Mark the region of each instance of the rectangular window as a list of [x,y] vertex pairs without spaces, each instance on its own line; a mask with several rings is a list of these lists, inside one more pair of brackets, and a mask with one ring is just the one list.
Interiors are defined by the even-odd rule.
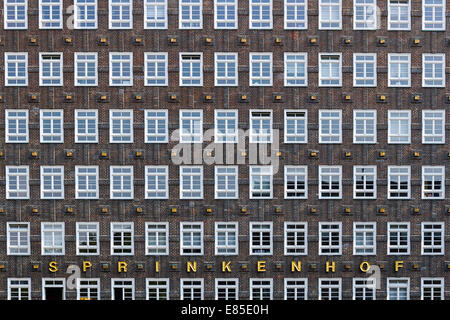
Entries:
[[110,199],[133,199],[134,195],[133,170],[133,166],[110,166]]
[[422,199],[445,199],[445,166],[422,166]]
[[215,199],[238,199],[238,166],[215,166]]
[[134,300],[135,298],[135,279],[133,278],[129,279],[125,278],[116,279],[112,278],[111,281],[112,300]]
[[422,54],[422,87],[445,87],[445,54]]
[[319,199],[342,199],[342,166],[319,166]]
[[110,52],[109,55],[109,86],[133,86],[133,52]]
[[179,76],[180,86],[203,86],[203,53],[180,53],[180,67]]
[[151,53],[148,52],[144,53],[145,57],[145,86],[168,86],[168,52],[162,53]]
[[353,199],[376,199],[377,195],[377,166],[353,166]]
[[388,77],[389,81],[388,83],[388,87],[411,87],[411,54],[409,53],[397,54],[399,53],[388,53]]
[[250,5],[250,10],[249,17],[250,15],[249,25],[249,29],[272,29],[273,22],[272,19],[272,0],[249,0],[250,2],[249,7]]
[[445,110],[422,110],[422,144],[445,144]]
[[340,278],[319,278],[319,300],[341,300],[342,298],[342,279]]
[[146,278],[146,299],[149,300],[169,300],[169,284],[170,282],[168,278]]
[[215,64],[215,86],[238,86],[238,53],[226,53],[214,52]]
[[261,278],[250,278],[250,300],[273,300],[273,279]]
[[273,199],[273,170],[272,166],[250,166],[250,199]]
[[40,52],[39,55],[39,86],[63,86],[63,53],[44,53]]
[[111,222],[111,255],[134,255],[134,222],[125,222],[121,223],[117,222]]
[[214,127],[215,131],[215,143],[238,143],[238,110],[222,109],[215,109],[215,123]]
[[411,166],[388,166],[388,199],[409,199],[411,191]]
[[5,86],[28,86],[28,52],[5,52]]
[[285,246],[284,255],[307,255],[307,222],[284,222],[284,248]]
[[65,255],[65,242],[64,223],[42,222],[41,225],[41,255]]
[[353,87],[377,87],[377,57],[376,53],[353,53]]
[[444,291],[445,293],[444,284],[444,278],[421,278],[421,300],[444,300]]
[[249,143],[272,143],[272,125],[273,121],[272,114],[272,110],[258,110],[250,109],[250,134]]
[[168,17],[167,0],[144,0],[144,29],[167,29],[168,23]]
[[342,29],[342,5],[341,0],[319,0],[319,30],[338,30]]
[[28,120],[29,122],[28,116],[29,110],[13,109],[5,109],[5,137],[6,143],[29,143],[29,139]]
[[203,110],[179,110],[180,134],[180,143],[201,143],[203,140]]
[[100,279],[98,278],[77,278],[77,300],[100,300]]
[[285,278],[284,281],[284,300],[307,300],[308,298],[308,279],[306,278]]
[[145,229],[146,255],[169,255],[169,222],[145,222]]
[[410,223],[408,222],[401,223],[393,222],[387,222],[388,236],[388,250],[387,255],[410,255],[410,239],[409,241],[410,233]]
[[238,222],[215,222],[215,255],[238,255],[238,235],[239,237],[238,228]]
[[252,51],[249,55],[250,65],[249,80],[250,86],[272,86],[273,79],[272,68],[272,57],[273,53],[252,53]]
[[40,166],[40,173],[41,199],[64,199],[64,166]]
[[98,166],[75,166],[75,179],[76,199],[99,199],[99,177]]
[[203,222],[192,222],[194,223],[186,222],[180,222],[180,255],[203,255]]
[[423,255],[444,255],[445,240],[444,227],[444,222],[422,222],[421,225],[422,248],[421,253]]
[[30,188],[29,185],[29,166],[6,166],[6,199],[29,199]]
[[308,82],[308,62],[307,53],[290,53],[284,52],[284,86],[293,86],[298,87],[303,86],[307,86]]
[[377,142],[377,110],[353,110],[353,144],[373,144]]
[[145,198],[148,199],[167,199],[169,194],[168,170],[168,166],[145,166],[145,193],[146,191]]
[[98,86],[98,52],[75,52],[74,55],[75,60],[74,63],[75,72],[74,73],[74,77],[75,86]]
[[388,30],[411,30],[411,11],[410,0],[388,0]]
[[408,300],[411,298],[409,297],[410,291],[410,279],[408,278],[387,278],[387,300]]
[[75,112],[75,143],[98,143],[98,110],[90,109],[76,109]]
[[132,10],[133,4],[132,0],[109,0],[109,29],[131,29],[133,25],[132,19],[133,15]]
[[97,0],[74,0],[74,29],[97,29]]
[[353,30],[375,30],[377,27],[377,5],[376,0],[353,0]]
[[285,116],[284,123],[284,143],[308,143],[308,131],[307,110],[297,109],[299,110],[289,109],[290,110],[285,110],[284,115]]
[[63,29],[63,5],[62,0],[39,0],[39,29]]
[[99,255],[99,249],[100,244],[99,239],[99,222],[76,222],[76,247],[77,255]]
[[64,143],[63,116],[63,110],[47,109],[40,109],[40,143]]
[[353,222],[353,255],[376,255],[376,222]]
[[308,171],[307,166],[284,166],[284,171],[285,199],[308,199]]
[[342,143],[342,110],[319,110],[319,143]]
[[342,255],[342,222],[319,222],[319,255]]
[[273,249],[273,222],[250,222],[250,255],[272,255]]
[[411,110],[388,110],[388,144],[407,144],[411,143]]
[[10,300],[31,300],[31,278],[8,278],[8,295],[7,299]]
[[117,109],[110,109],[110,139],[110,143],[133,143],[133,110]]
[[42,278],[42,300],[48,300],[52,299],[52,298],[56,300],[61,299],[59,300],[64,300],[66,299],[65,295],[66,279],[64,278],[55,278],[51,277],[53,278]]
[[239,296],[238,294],[239,288],[238,281],[240,281],[236,278],[216,278],[215,281],[215,299],[218,300],[239,300]]
[[158,109],[150,110],[145,110],[145,143],[168,143],[168,109],[162,110]]
[[27,10],[27,6],[28,0],[4,0],[4,8],[3,12],[4,24],[4,29],[18,30],[23,29],[28,29],[28,22],[27,17],[28,15]]
[[319,53],[319,86],[326,87],[337,87],[342,86],[342,58],[341,53],[333,54]]
[[289,29],[294,30],[298,30],[307,29],[308,25],[307,6],[307,0],[284,0],[284,29],[289,30]]
[[446,27],[446,0],[422,0],[422,31],[445,31]]
[[196,279],[181,278],[180,281],[180,300],[203,300],[204,298],[204,279],[200,279],[196,278]]
[[22,222],[7,222],[7,255],[30,255],[30,223],[28,222],[20,223]]
[[353,278],[353,300],[376,300],[376,279],[374,278]]
[[214,29],[237,29],[238,25],[238,0],[214,0]]
[[179,29],[202,29],[203,27],[202,2],[202,0],[179,0]]
[[203,199],[203,166],[180,166],[180,199]]

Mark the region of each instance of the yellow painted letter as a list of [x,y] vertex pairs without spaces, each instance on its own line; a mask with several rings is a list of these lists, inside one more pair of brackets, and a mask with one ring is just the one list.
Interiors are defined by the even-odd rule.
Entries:
[[300,272],[301,270],[301,261],[295,262],[296,261],[292,261],[291,264],[291,270],[292,272],[296,271]]
[[257,271],[260,272],[265,272],[266,270],[266,261],[258,261],[257,264]]
[[192,272],[197,272],[197,263],[195,260],[193,263],[189,261],[187,263],[187,272],[189,272],[194,271]]
[[368,272],[370,268],[370,263],[366,261],[363,261],[360,265],[360,270],[363,272]]
[[395,270],[396,272],[400,270],[399,269],[403,267],[403,261],[395,261]]
[[157,261],[155,263],[155,270],[158,274],[160,271],[160,263],[161,262]]
[[88,271],[86,270],[92,267],[92,263],[89,261],[83,261],[82,266],[83,272],[84,272]]
[[222,261],[222,272],[231,272],[231,261],[225,262],[227,261]]
[[53,261],[49,262],[49,271],[53,273],[57,272],[58,270],[57,263],[56,261]]
[[123,261],[119,261],[118,264],[118,272],[127,272],[127,263]]
[[329,261],[326,261],[326,272],[329,272],[331,268],[331,270],[334,274],[335,270],[335,263],[336,262],[332,261],[331,266]]

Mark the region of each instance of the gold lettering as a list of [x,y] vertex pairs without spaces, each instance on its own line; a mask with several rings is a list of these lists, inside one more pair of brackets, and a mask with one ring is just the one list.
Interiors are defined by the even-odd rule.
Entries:
[[400,268],[403,268],[403,261],[395,261],[395,270],[396,272],[399,271]]
[[231,272],[231,261],[225,262],[227,261],[222,261],[222,272]]
[[334,274],[335,270],[335,263],[336,262],[332,261],[331,266],[329,261],[326,261],[326,272],[329,272],[331,268],[331,270]]
[[265,272],[266,270],[266,261],[258,261],[257,264],[257,271],[260,272]]
[[119,261],[118,264],[118,272],[127,272],[127,263],[123,261]]
[[193,261],[193,263],[190,261],[188,261],[187,264],[187,272],[192,272],[190,271],[197,272],[197,262],[195,261]]
[[296,261],[298,262],[292,261],[291,264],[291,271],[294,272],[296,271],[299,272],[301,271],[301,261]]
[[360,265],[360,270],[363,272],[368,272],[370,268],[370,263],[366,261],[363,261]]
[[161,262],[157,261],[155,263],[155,269],[158,274],[160,271],[160,263]]
[[56,261],[52,261],[50,262],[49,263],[49,271],[53,273],[57,272],[58,270],[57,264],[58,265]]
[[84,273],[85,272],[92,267],[92,263],[89,261],[83,261],[82,265],[82,269]]

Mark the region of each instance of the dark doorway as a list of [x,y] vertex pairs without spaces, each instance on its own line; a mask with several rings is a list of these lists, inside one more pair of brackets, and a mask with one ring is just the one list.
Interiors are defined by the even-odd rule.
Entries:
[[45,288],[45,296],[46,300],[56,301],[63,300],[63,288],[55,287],[49,287]]
[[114,288],[114,300],[123,300],[123,288]]

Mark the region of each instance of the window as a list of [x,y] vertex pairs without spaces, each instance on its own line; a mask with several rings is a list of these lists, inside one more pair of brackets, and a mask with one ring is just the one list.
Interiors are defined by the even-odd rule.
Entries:
[[74,29],[97,29],[97,0],[74,0]]
[[98,143],[98,110],[90,109],[76,109],[75,112],[75,143]]
[[342,199],[342,166],[319,166],[319,199]]
[[319,0],[319,30],[338,30],[342,29],[342,5],[341,0]]
[[202,29],[203,27],[202,4],[202,0],[179,0],[179,29]]
[[146,299],[149,300],[169,300],[169,279],[167,278],[147,278],[146,281]]
[[446,0],[422,0],[422,31],[445,31],[446,25],[445,17],[446,11]]
[[145,143],[168,143],[168,110],[154,109],[156,110],[145,110]]
[[272,19],[272,0],[250,0],[249,8],[250,6],[249,21],[249,29],[272,29],[273,22]]
[[64,223],[54,222],[41,222],[41,255],[65,255],[65,245]]
[[421,225],[422,248],[421,255],[443,255],[444,253],[445,240],[444,229],[444,222],[422,222]]
[[375,30],[377,27],[377,5],[376,0],[353,0],[353,30]]
[[[284,86],[307,86],[308,82],[308,63],[307,53],[290,53],[284,52]],[[290,1],[286,0],[284,1]]]
[[272,110],[263,110],[265,109],[258,110],[250,109],[250,136],[249,143],[272,143],[272,121],[273,123],[272,114]]
[[42,278],[42,300],[52,300],[50,299],[59,300],[65,300],[65,295],[66,279],[64,278]]
[[30,255],[30,222],[7,222],[7,255]]
[[39,86],[63,86],[63,53],[39,53]]
[[203,300],[204,298],[204,279],[193,279],[181,278],[180,281],[180,300]]
[[308,279],[306,278],[285,278],[284,281],[284,300],[307,300],[308,298]]
[[319,255],[342,255],[342,222],[319,222],[319,236],[320,234],[319,243]]
[[133,110],[111,109],[109,113],[110,113],[110,143],[133,143]]
[[5,52],[5,86],[28,86],[28,52]]
[[396,54],[398,53],[388,53],[388,77],[389,81],[388,83],[388,87],[411,87],[411,53]]
[[215,109],[215,123],[214,127],[215,131],[215,143],[238,143],[238,110],[222,109]]
[[76,279],[77,283],[77,300],[100,300],[100,279],[98,278],[78,278]]
[[64,166],[41,166],[40,169],[41,178],[40,176],[41,195],[41,199],[64,199]]
[[214,67],[215,75],[215,86],[238,86],[238,53],[226,53],[214,52],[215,64],[215,69]]
[[238,166],[215,166],[215,199],[238,199]]
[[422,110],[422,144],[445,144],[445,110]]
[[131,29],[133,24],[132,19],[133,18],[132,9],[133,5],[132,0],[109,0],[109,29]]
[[387,300],[409,300],[410,284],[410,279],[408,278],[387,278]]
[[131,278],[129,279],[125,278],[115,279],[114,278],[110,280],[112,281],[111,287],[112,295],[112,300],[134,300],[135,298],[135,279]]
[[308,173],[307,166],[284,166],[284,171],[285,199],[307,199],[308,195]]
[[29,185],[29,166],[6,166],[6,199],[29,199],[29,194],[30,190]]
[[13,29],[17,30],[22,29],[27,29],[28,27],[27,14],[28,16],[27,9],[27,0],[4,0],[4,8],[3,12],[4,22],[4,29]]
[[145,225],[146,231],[145,236],[146,240],[146,255],[168,255],[169,251],[169,222],[146,222]]
[[445,166],[422,166],[422,199],[445,199]]
[[180,166],[180,199],[203,199],[203,166]]
[[272,53],[250,53],[249,56],[250,63],[249,82],[250,86],[272,86]]
[[146,171],[145,180],[145,193],[146,191],[145,198],[148,199],[167,199],[169,193],[168,170],[168,166],[145,166],[145,173]]
[[377,195],[377,166],[353,166],[353,199],[376,199]]
[[411,13],[410,0],[388,0],[388,30],[411,30]]
[[62,13],[63,7],[62,0],[39,0],[39,29],[63,29],[63,11]]
[[307,0],[284,0],[284,28],[287,29],[298,30],[307,29],[308,25],[307,8]]
[[215,299],[218,300],[239,300],[238,291],[239,291],[238,282],[239,280],[236,278],[216,278],[215,281]]
[[285,116],[284,123],[284,143],[308,143],[308,129],[307,114],[307,110],[302,110],[298,109],[298,110],[291,109],[289,110],[285,110],[284,115]]
[[421,300],[444,300],[444,278],[421,278]]
[[388,144],[407,144],[411,143],[411,110],[388,110]]
[[410,243],[409,239],[410,229],[410,223],[408,222],[400,223],[392,222],[388,222],[388,255],[410,255]]
[[342,58],[341,53],[331,54],[319,53],[319,86],[328,87],[338,87],[342,85]]
[[180,222],[180,255],[203,255],[203,222],[196,222],[192,223],[186,222]]
[[273,279],[261,278],[250,278],[250,300],[273,300]]
[[31,300],[31,278],[8,278],[8,295],[7,299],[10,300]]
[[98,199],[99,195],[99,172],[98,166],[75,166],[75,181],[76,195],[76,199]]
[[353,300],[376,300],[376,279],[374,278],[353,278]]
[[388,199],[409,199],[411,191],[411,166],[388,166]]
[[5,136],[6,143],[29,143],[28,118],[28,110],[14,109],[5,109],[5,132],[6,138]]
[[376,222],[353,222],[353,255],[376,255]]
[[145,86],[168,86],[168,52],[162,53],[152,53],[146,52],[148,53],[144,53],[145,57]]
[[215,255],[238,255],[238,222],[215,222]]
[[272,233],[273,233],[273,222],[250,222],[250,255],[272,255],[273,245]]
[[167,29],[168,23],[167,0],[144,0],[144,29]]
[[180,86],[203,86],[203,53],[180,53],[180,69],[179,73],[180,79]]
[[133,86],[133,52],[110,52],[109,55],[110,58],[109,63],[109,86]]
[[422,54],[422,87],[445,87],[445,54]]
[[99,237],[99,222],[76,222],[76,245],[77,255],[99,255],[100,246]]
[[179,118],[180,126],[180,143],[201,143],[203,140],[203,110],[180,110],[179,112],[180,120]]
[[353,53],[353,87],[377,87],[377,58],[376,53]]
[[111,222],[111,255],[134,255],[134,222],[125,222],[121,223],[117,222]]
[[133,172],[133,166],[110,166],[110,199],[133,199],[134,195]]
[[340,278],[319,278],[319,300],[341,300],[342,298],[342,279]]
[[377,110],[365,110],[353,110],[353,144],[373,144],[377,142]]
[[74,81],[76,86],[98,86],[98,53],[96,52],[86,53],[88,52],[75,52],[74,55],[75,59],[74,63],[75,73],[75,77]]
[[250,199],[271,199],[273,196],[273,170],[272,166],[250,166]]
[[319,143],[342,143],[342,110],[319,110],[319,132],[320,130],[319,139]]
[[238,25],[238,0],[214,0],[214,29],[237,29]]
[[307,222],[284,222],[284,249],[285,247],[284,254],[287,255],[307,255]]
[[63,113],[63,109],[40,109],[40,143],[64,143]]

